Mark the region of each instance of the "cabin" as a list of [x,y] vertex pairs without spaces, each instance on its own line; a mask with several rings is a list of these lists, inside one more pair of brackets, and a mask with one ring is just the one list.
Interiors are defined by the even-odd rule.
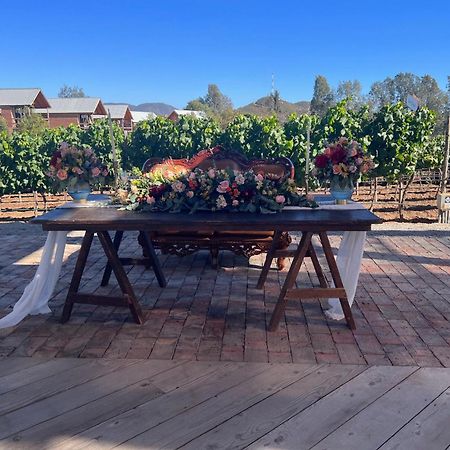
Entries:
[[107,112],[100,98],[92,97],[81,97],[79,98],[49,98],[48,101],[50,105],[47,109],[36,109],[35,111],[43,115],[44,117],[48,117],[49,125],[52,128],[63,126],[65,127],[71,124],[79,125],[82,128],[88,128],[94,119],[94,116],[106,116]]
[[[0,88],[0,116],[4,118],[6,122],[8,130],[11,132],[17,125],[23,117],[34,112],[36,108],[49,108],[50,104],[40,89],[36,88]],[[47,115],[43,116],[47,119]]]
[[154,112],[144,111],[136,111],[132,110],[131,112],[133,125],[133,129],[139,122],[156,118],[157,116]]
[[175,110],[171,112],[168,116],[168,120],[169,119],[173,121],[177,121],[182,116],[192,116],[198,118],[204,119],[207,117],[205,112],[203,111],[189,110],[183,110],[175,109]]
[[133,119],[130,108],[127,104],[111,104],[105,103],[104,106],[107,112],[109,111],[112,121],[116,123],[126,132],[132,131],[133,127]]

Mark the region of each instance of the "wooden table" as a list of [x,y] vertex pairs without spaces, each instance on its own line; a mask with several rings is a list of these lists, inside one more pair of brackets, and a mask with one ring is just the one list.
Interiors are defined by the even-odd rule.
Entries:
[[[367,209],[351,209],[335,210],[315,209],[287,210],[274,214],[264,214],[212,212],[196,213],[191,215],[164,213],[140,213],[109,208],[59,208],[34,219],[32,223],[42,225],[43,229],[49,231],[72,231],[77,230],[86,231],[78,257],[61,319],[64,323],[69,319],[74,303],[83,303],[120,306],[128,306],[136,322],[142,324],[144,320],[141,309],[117,252],[123,231],[138,231],[144,235],[149,256],[148,264],[152,265],[161,286],[165,286],[165,280],[157,257],[149,237],[149,232],[158,230],[187,232],[200,230],[209,231],[219,230],[234,231],[259,231],[274,230],[276,234],[271,248],[267,256],[257,287],[262,288],[267,276],[273,258],[280,256],[292,256],[293,260],[280,294],[269,327],[270,331],[276,329],[289,298],[339,298],[348,324],[353,329],[355,325],[347,298],[331,248],[327,233],[334,231],[368,231],[372,225],[382,221]],[[117,278],[122,294],[119,298],[79,293],[78,289],[95,232],[97,234],[110,266]],[[320,288],[293,289],[298,272],[305,257],[311,258],[320,282]],[[311,241],[313,234],[318,234],[331,272],[334,284],[333,289],[328,286]],[[286,251],[282,254],[276,250],[277,240],[282,231],[294,231],[302,233],[302,238],[296,249]],[[115,244],[109,235],[109,231],[116,231]]]

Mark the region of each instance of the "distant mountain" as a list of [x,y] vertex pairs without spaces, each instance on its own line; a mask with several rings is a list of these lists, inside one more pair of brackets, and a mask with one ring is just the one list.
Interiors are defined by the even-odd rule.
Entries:
[[[244,114],[253,114],[264,117],[269,116],[274,114],[273,107],[273,102],[271,96],[265,96],[254,102],[237,109],[238,112]],[[281,121],[285,121],[290,114],[294,112],[301,114],[309,112],[310,102],[308,101],[301,101],[293,103],[280,99],[279,104],[279,110],[276,114]]]
[[143,104],[135,105],[129,105],[130,109],[136,111],[154,112],[155,114],[160,115],[167,115],[171,113],[174,109],[177,109],[173,106],[168,104],[162,103],[141,103]]

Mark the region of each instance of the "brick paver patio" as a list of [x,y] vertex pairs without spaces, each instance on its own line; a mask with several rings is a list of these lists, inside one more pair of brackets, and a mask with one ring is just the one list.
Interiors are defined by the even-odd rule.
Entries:
[[[369,234],[353,312],[357,326],[356,332],[351,332],[344,323],[327,320],[317,300],[290,301],[285,317],[276,333],[267,332],[267,325],[286,272],[271,271],[264,290],[254,289],[264,257],[252,257],[249,265],[246,260],[228,253],[222,253],[220,271],[209,268],[207,253],[199,253],[181,259],[174,256],[161,256],[168,283],[167,289],[159,288],[152,271],[139,267],[129,268],[129,276],[146,312],[147,320],[141,327],[133,323],[127,309],[76,305],[70,322],[61,326],[58,321],[81,240],[80,234],[69,237],[65,262],[55,295],[50,305],[55,315],[29,317],[14,329],[0,330],[0,356],[90,357],[217,360],[274,362],[409,365],[450,367],[450,239],[448,231],[430,231],[417,229],[412,231],[378,230]],[[0,223],[0,316],[5,315],[20,296],[24,287],[34,275],[46,235],[37,226],[15,223]],[[97,241],[83,279],[85,291],[111,292],[118,288],[113,277],[108,288],[98,288],[104,261]],[[128,234],[123,246],[128,253],[138,255],[139,249],[134,234]],[[311,265],[308,261],[299,281],[315,281]],[[331,238],[334,246],[338,245],[340,237],[336,235]]]

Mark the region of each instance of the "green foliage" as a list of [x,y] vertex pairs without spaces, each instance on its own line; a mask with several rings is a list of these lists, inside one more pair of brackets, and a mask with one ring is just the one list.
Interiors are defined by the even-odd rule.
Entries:
[[0,116],[0,133],[8,131],[8,128],[6,120],[5,121],[4,117]]
[[364,107],[357,111],[352,110],[348,108],[348,99],[344,99],[329,109],[315,129],[314,138],[314,145],[322,148],[326,142],[336,140],[342,137],[346,137],[350,139],[356,140],[361,143],[364,147],[368,145],[370,140],[365,131],[370,119],[368,108]]
[[3,195],[13,193],[15,188],[14,169],[14,165],[13,150],[11,146],[10,139],[6,131],[2,131],[0,134],[0,197]]
[[12,192],[29,192],[34,191],[43,192],[49,190],[49,183],[45,173],[49,163],[49,157],[41,151],[42,137],[33,135],[29,133],[14,132],[11,137],[10,142],[11,149],[7,158],[7,164],[9,167],[9,183],[8,190]]
[[50,129],[46,129],[42,135],[42,140],[41,151],[46,155],[50,157],[58,148],[61,143],[65,142],[72,146],[80,147],[82,144],[81,137],[84,132],[81,128],[73,124],[66,127],[61,127]]
[[22,133],[28,133],[34,135],[38,135],[42,133],[48,126],[47,121],[39,114],[30,113],[32,114],[25,114],[20,120],[16,127],[16,131]]
[[204,111],[207,115],[209,117],[219,122],[223,125],[225,125],[233,118],[233,105],[230,98],[222,93],[216,84],[209,84],[207,92],[205,96],[192,100],[187,104],[186,109],[190,109],[200,111]]
[[86,96],[84,92],[83,88],[79,88],[78,86],[72,86],[64,85],[60,90],[58,94],[59,99],[60,98],[79,98],[84,97]]
[[176,123],[166,118],[158,116],[154,119],[140,122],[132,134],[129,140],[124,147],[124,167],[128,169],[135,167],[142,167],[147,158],[156,157],[164,158],[169,156],[173,158],[186,158],[192,156],[202,149],[211,147],[216,145],[220,132],[220,128],[216,121],[209,119],[200,119],[190,116],[182,116]]
[[313,96],[311,102],[310,109],[312,113],[322,117],[332,105],[334,101],[333,93],[328,83],[327,79],[324,76],[318,75],[315,80]]
[[421,156],[418,161],[417,166],[417,170],[426,169],[434,169],[441,168],[444,162],[445,136],[441,135],[433,137],[427,142],[422,150]]
[[376,114],[372,122],[368,125],[367,130],[372,139],[368,148],[369,152],[373,155],[379,166],[375,169],[377,176],[383,176],[392,181],[400,181],[402,177],[408,177],[415,173],[419,160],[429,144],[435,123],[435,114],[427,108],[421,108],[416,113],[409,110],[400,102],[394,105],[386,105]]
[[226,147],[243,152],[248,158],[272,157],[285,156],[292,157],[293,141],[286,139],[283,128],[275,116],[261,118],[256,116],[242,115],[238,115],[230,122],[223,132],[219,142]]
[[[83,146],[92,148],[97,157],[107,166],[110,173],[114,173],[113,166],[113,156],[108,119],[100,119],[93,122],[90,127],[83,131],[80,136],[80,141]],[[114,122],[112,124],[116,152],[116,156],[120,167],[121,155],[121,149],[125,141],[125,136],[124,132],[120,126]]]
[[[297,181],[303,185],[305,180],[305,172],[310,172],[312,165],[312,160],[317,154],[320,149],[313,141],[314,132],[319,124],[320,120],[317,116],[304,114],[302,115],[292,114],[284,124],[284,132],[286,139],[292,142],[292,152],[290,157],[295,166],[295,173]],[[310,131],[310,143],[311,145],[309,154],[310,160],[310,164],[308,168],[306,167],[307,137],[308,127]]]

